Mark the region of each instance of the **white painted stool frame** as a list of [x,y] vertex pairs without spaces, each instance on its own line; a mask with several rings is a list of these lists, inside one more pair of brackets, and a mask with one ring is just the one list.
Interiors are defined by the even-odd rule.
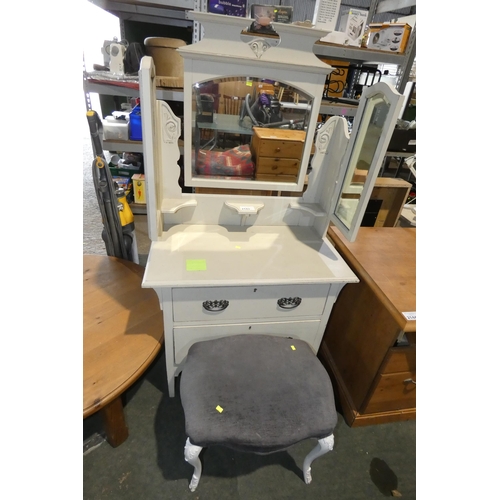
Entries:
[[[305,483],[309,485],[312,481],[311,466],[314,460],[332,450],[334,445],[334,438],[333,434],[318,440],[317,444],[305,458],[303,464],[303,475]],[[199,456],[203,448],[191,443],[189,437],[188,437],[185,444],[184,453],[185,461],[194,467],[194,471],[188,488],[193,492],[195,491],[200,481],[202,470],[202,465]]]

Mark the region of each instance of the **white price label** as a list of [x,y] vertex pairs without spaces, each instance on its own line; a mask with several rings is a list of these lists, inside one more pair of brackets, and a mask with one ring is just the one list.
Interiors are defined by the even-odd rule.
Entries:
[[414,312],[402,312],[402,313],[408,321],[409,320],[415,320],[416,322],[416,311],[412,311]]
[[251,206],[241,206],[240,209],[240,211],[255,211],[255,207]]

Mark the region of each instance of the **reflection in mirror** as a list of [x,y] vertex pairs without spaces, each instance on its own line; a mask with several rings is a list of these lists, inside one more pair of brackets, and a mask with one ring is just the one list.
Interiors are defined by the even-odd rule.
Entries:
[[360,124],[355,145],[354,145],[343,182],[341,195],[335,209],[335,214],[349,230],[350,228],[360,200],[367,177],[368,171],[373,161],[376,150],[382,134],[383,127],[389,111],[389,104],[386,99],[382,94],[376,94],[368,99]]
[[284,83],[260,78],[236,76],[216,79],[193,84],[192,157],[191,167],[193,179],[207,178],[221,180],[241,180],[296,183],[299,175],[313,97],[294,87]]

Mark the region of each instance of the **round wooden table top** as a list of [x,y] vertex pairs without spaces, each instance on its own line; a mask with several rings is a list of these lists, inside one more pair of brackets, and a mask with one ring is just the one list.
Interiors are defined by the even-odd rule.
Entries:
[[118,397],[142,375],[157,355],[163,342],[163,320],[158,297],[153,289],[145,289],[141,287],[144,268],[132,262],[113,257],[98,255],[83,255],[83,419],[99,410]]

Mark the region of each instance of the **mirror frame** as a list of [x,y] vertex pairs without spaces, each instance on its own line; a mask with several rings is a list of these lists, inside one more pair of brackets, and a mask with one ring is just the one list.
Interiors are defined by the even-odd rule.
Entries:
[[204,29],[204,36],[199,42],[176,49],[184,59],[184,150],[190,154],[193,149],[192,102],[193,84],[233,76],[245,76],[266,80],[274,80],[290,86],[311,97],[312,102],[308,120],[303,154],[296,182],[279,182],[256,180],[239,180],[196,178],[192,173],[192,159],[185,156],[184,177],[185,186],[192,187],[278,191],[302,191],[310,159],[308,152],[312,150],[323,89],[326,75],[331,72],[331,67],[313,55],[313,46],[327,31],[281,23],[272,23],[280,38],[280,43],[275,46],[267,42],[265,36],[253,36],[249,42],[245,42],[241,37],[251,23],[251,19],[190,11],[188,17],[201,23]]
[[[404,96],[398,93],[393,86],[382,81],[370,87],[365,87],[361,97],[351,133],[349,143],[341,165],[332,200],[330,219],[334,224],[349,241],[354,241],[356,237],[376,180],[386,153],[403,102]],[[367,122],[371,117],[365,113],[371,99],[382,94],[388,103],[389,108],[372,161],[367,173],[367,177],[360,195],[359,202],[353,215],[350,228],[346,226],[342,219],[337,216],[336,212],[343,190],[345,178],[353,160],[353,154],[359,142],[364,140],[364,134],[361,138],[357,133],[367,127]]]

